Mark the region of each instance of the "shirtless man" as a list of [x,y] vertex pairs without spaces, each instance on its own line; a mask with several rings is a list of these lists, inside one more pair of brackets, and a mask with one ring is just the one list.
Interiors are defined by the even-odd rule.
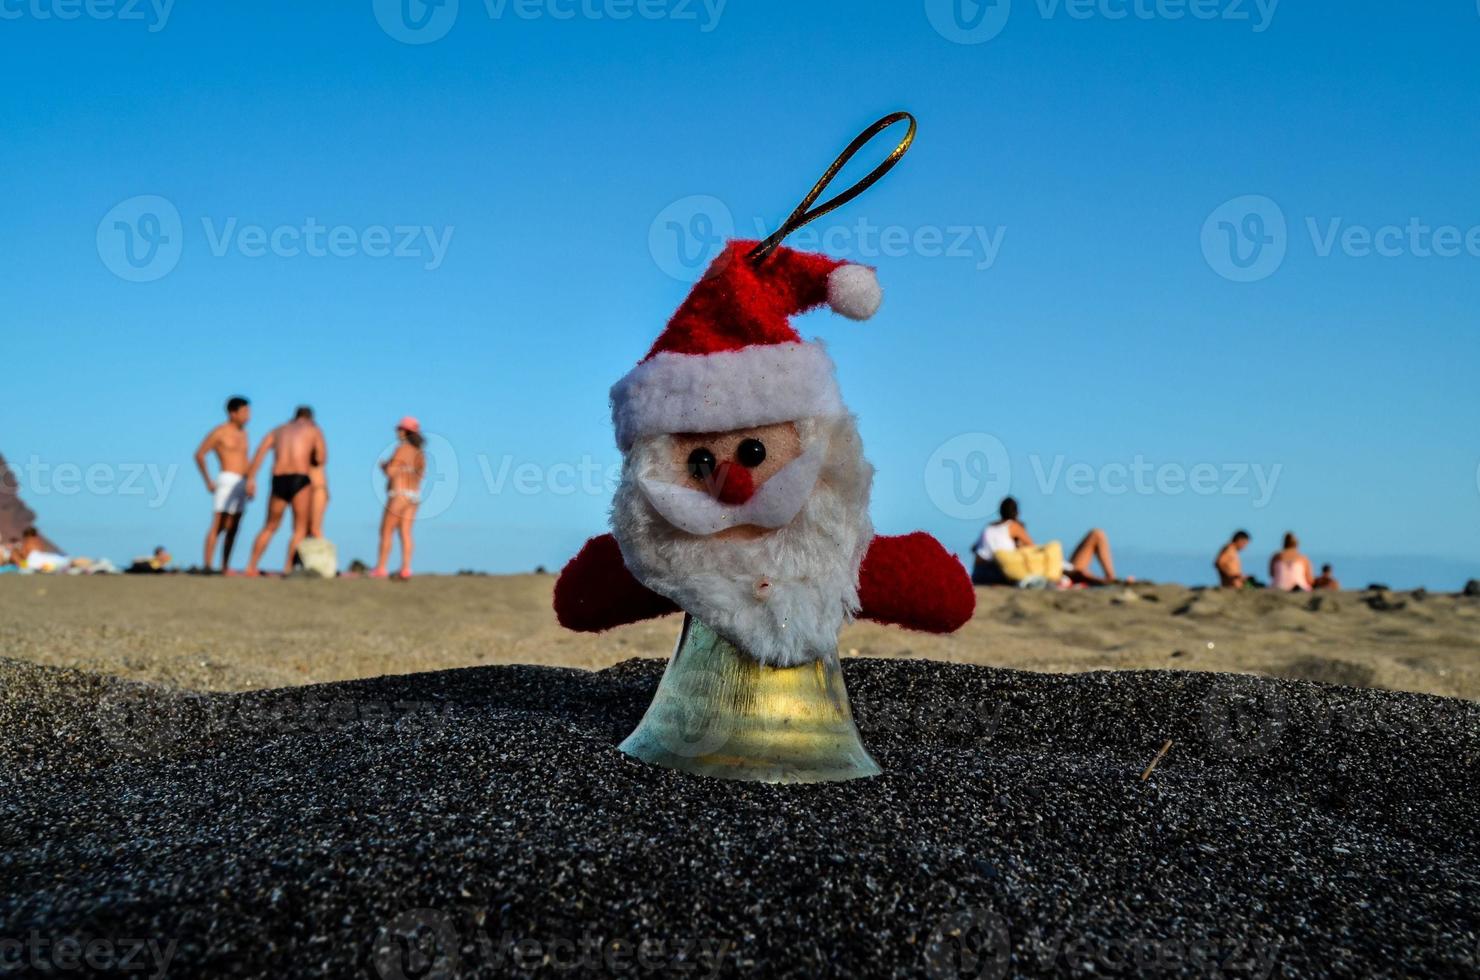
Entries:
[[1238,530],[1219,552],[1215,559],[1215,567],[1219,575],[1221,587],[1240,589],[1244,588],[1248,581],[1242,570],[1239,553],[1249,544],[1250,538],[1248,531]]
[[[211,572],[218,536],[224,534],[222,570],[229,571],[231,554],[242,514],[247,502],[246,476],[249,448],[245,427],[250,419],[250,406],[247,399],[238,396],[230,398],[226,404],[227,420],[214,428],[205,436],[195,453],[194,458],[209,492],[213,494],[213,515],[205,541],[203,569]],[[206,456],[212,452],[216,453],[220,471],[213,480],[206,463]]]
[[[309,506],[309,517],[307,531],[307,538],[322,538],[324,518],[329,501],[326,468],[321,464],[312,466],[309,471],[311,496]],[[293,567],[298,568],[303,566],[301,556],[294,554]]]
[[302,406],[297,409],[293,420],[275,429],[267,435],[259,446],[248,470],[247,489],[248,496],[255,496],[255,476],[270,449],[274,452],[271,489],[266,523],[256,538],[246,574],[252,577],[259,575],[258,563],[279,527],[285,510],[291,505],[293,516],[293,532],[286,554],[284,574],[291,573],[294,557],[308,530],[312,497],[310,471],[313,466],[327,464],[327,451],[323,433],[313,420],[313,412],[308,406]]
[[[309,517],[306,538],[322,538],[324,517],[329,503],[326,469],[324,465],[315,465],[309,469],[310,485]],[[294,569],[304,567],[301,555],[295,553],[292,562]]]

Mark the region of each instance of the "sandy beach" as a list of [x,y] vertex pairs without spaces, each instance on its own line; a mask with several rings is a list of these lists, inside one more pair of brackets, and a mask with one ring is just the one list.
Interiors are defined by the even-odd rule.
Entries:
[[[554,576],[424,577],[407,583],[299,579],[264,581],[187,577],[0,577],[0,654],[22,660],[205,691],[242,691],[493,664],[530,664],[598,669],[635,657],[668,657],[679,628],[678,616],[595,635],[571,633],[557,626],[549,605]],[[1435,594],[1352,592],[1317,595],[1205,591],[1159,586],[1050,592],[979,588],[977,614],[964,630],[950,637],[911,633],[860,622],[843,631],[839,647],[847,657],[920,658],[1052,672],[1110,669],[1165,669],[1260,673],[1275,677],[1480,699],[1480,598]]]

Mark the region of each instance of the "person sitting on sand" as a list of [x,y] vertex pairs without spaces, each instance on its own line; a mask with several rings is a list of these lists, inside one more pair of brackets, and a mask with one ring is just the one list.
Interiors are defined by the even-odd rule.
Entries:
[[[1019,520],[1018,502],[1010,496],[1003,499],[999,508],[999,520],[986,526],[973,549],[975,559],[972,576],[973,583],[980,585],[1014,585],[1005,575],[995,557],[997,553],[1035,546],[1033,540]],[[1116,581],[1112,556],[1107,536],[1103,530],[1093,527],[1081,540],[1074,550],[1063,574],[1074,584],[1103,585]],[[1104,578],[1093,576],[1089,570],[1094,560],[1099,561]]]
[[1322,565],[1320,577],[1319,575],[1313,583],[1313,590],[1324,590],[1339,591],[1341,587],[1339,582],[1332,573],[1332,565],[1328,563]]
[[1312,564],[1309,558],[1300,552],[1298,540],[1293,532],[1287,532],[1284,537],[1282,550],[1271,556],[1269,570],[1272,588],[1283,591],[1311,591],[1313,582]]
[[1251,586],[1251,579],[1242,572],[1240,553],[1252,539],[1246,530],[1238,530],[1217,554],[1214,565],[1219,575],[1221,587],[1239,589]]
[[255,497],[255,477],[268,452],[274,452],[271,489],[266,523],[254,542],[246,573],[250,577],[259,576],[258,563],[278,529],[285,511],[292,506],[293,529],[286,555],[284,574],[289,574],[299,546],[307,535],[311,498],[310,468],[327,463],[327,449],[323,432],[314,422],[312,408],[299,406],[293,420],[271,431],[259,446],[248,470],[247,491],[249,497]]
[[402,550],[402,566],[397,576],[403,580],[411,578],[411,563],[414,545],[411,527],[420,501],[420,489],[425,470],[425,454],[422,448],[424,441],[417,418],[406,416],[398,423],[396,431],[399,442],[392,454],[380,465],[387,477],[387,494],[380,532],[379,556],[375,568],[368,573],[371,578],[386,578],[393,535],[399,531]]

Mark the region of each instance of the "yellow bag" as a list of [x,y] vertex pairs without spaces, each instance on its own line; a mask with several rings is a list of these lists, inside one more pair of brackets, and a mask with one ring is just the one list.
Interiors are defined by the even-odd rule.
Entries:
[[1001,551],[994,553],[993,557],[1008,580],[1018,582],[1031,577],[1040,576],[1052,583],[1058,582],[1063,572],[1062,544],[1058,541],[1051,541],[1041,546],[1025,547],[1009,551]]

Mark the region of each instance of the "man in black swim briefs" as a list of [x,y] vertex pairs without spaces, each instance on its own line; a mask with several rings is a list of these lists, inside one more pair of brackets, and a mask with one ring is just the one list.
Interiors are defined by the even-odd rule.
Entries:
[[285,511],[291,506],[293,517],[293,531],[286,554],[284,574],[291,572],[293,559],[308,530],[312,497],[309,468],[327,463],[327,449],[323,433],[314,420],[312,410],[304,405],[297,409],[293,420],[275,429],[267,435],[259,446],[249,468],[247,479],[247,495],[254,498],[256,473],[270,450],[275,454],[266,523],[255,539],[246,575],[253,577],[259,575],[258,565],[263,554],[278,529]]
[[274,474],[272,478],[271,494],[287,503],[291,503],[293,499],[302,489],[311,483],[308,474],[292,474]]

